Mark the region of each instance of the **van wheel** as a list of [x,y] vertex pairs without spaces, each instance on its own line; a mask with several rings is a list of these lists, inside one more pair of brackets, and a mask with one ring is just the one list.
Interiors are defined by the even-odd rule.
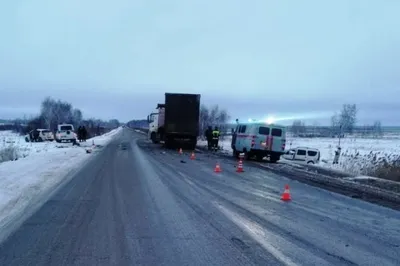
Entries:
[[257,154],[256,156],[256,160],[260,162],[262,162],[264,157],[265,156],[261,154]]
[[243,151],[244,155],[244,158],[243,159],[247,161],[248,160],[250,159],[250,153],[246,151],[248,150],[244,149]]
[[270,162],[273,163],[277,163],[275,162],[279,161],[280,157],[280,155],[271,154],[270,157]]

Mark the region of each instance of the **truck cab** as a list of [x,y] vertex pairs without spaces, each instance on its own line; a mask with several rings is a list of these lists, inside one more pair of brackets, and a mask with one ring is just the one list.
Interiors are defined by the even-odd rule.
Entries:
[[238,157],[240,153],[244,153],[246,160],[254,156],[260,161],[265,157],[269,157],[271,162],[277,162],[284,153],[286,142],[286,127],[281,125],[264,123],[239,123],[236,127],[233,132],[231,147],[233,151],[233,156]]
[[147,117],[147,121],[149,124],[148,138],[154,143],[158,143],[160,140],[164,140],[164,123],[165,105],[163,104],[158,104],[156,110],[153,112]]

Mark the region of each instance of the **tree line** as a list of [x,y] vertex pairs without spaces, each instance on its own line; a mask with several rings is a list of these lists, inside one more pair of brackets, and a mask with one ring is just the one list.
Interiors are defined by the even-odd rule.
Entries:
[[[376,121],[371,125],[365,125],[362,127],[357,127],[357,119],[358,109],[356,104],[343,104],[342,108],[339,112],[335,112],[331,117],[330,122],[331,120],[329,132],[331,136],[336,136],[346,134],[351,134],[355,133],[355,129],[357,129],[357,133],[361,133],[363,135],[372,135],[376,137],[379,137],[383,135],[382,125],[380,121]],[[296,120],[292,122],[291,130],[293,134],[297,135],[306,134],[307,131],[305,122],[301,120]],[[314,128],[317,129],[318,125],[313,124]]]
[[116,119],[112,119],[108,121],[94,118],[84,119],[82,111],[78,108],[76,108],[70,103],[59,99],[57,100],[47,96],[41,103],[39,114],[29,119],[24,118],[22,119],[17,119],[13,121],[14,125],[14,130],[22,134],[25,134],[34,129],[48,129],[54,132],[57,130],[57,125],[63,123],[72,124],[76,129],[80,126],[85,126],[90,137],[103,134],[104,133],[120,126],[120,122]]

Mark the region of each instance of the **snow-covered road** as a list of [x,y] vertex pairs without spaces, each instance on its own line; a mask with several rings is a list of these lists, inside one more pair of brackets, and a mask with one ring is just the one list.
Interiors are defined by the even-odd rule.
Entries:
[[[96,156],[96,150],[100,150],[102,146],[106,145],[113,137],[121,132],[121,127],[106,134],[90,139],[78,146],[72,146],[72,144],[46,143],[31,143],[34,151],[36,147],[36,152],[31,152],[25,158],[21,158],[16,161],[11,161],[0,163],[0,231],[3,232],[9,231],[8,228],[16,226],[16,221],[20,217],[24,217],[31,213],[56,190],[62,184],[66,183],[75,172],[90,159]],[[89,154],[85,150],[92,147],[94,152]],[[0,233],[0,241],[5,235]]]

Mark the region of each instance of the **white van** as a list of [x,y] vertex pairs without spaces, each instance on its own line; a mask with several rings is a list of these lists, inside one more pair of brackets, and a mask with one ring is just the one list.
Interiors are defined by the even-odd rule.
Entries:
[[77,139],[77,136],[75,132],[74,131],[74,126],[71,124],[59,124],[57,128],[56,137],[56,141],[59,142],[65,141],[68,142],[76,143]]
[[319,150],[315,148],[303,147],[297,147],[287,151],[282,157],[284,159],[301,163],[311,164],[315,164],[319,163],[320,159],[320,152]]

